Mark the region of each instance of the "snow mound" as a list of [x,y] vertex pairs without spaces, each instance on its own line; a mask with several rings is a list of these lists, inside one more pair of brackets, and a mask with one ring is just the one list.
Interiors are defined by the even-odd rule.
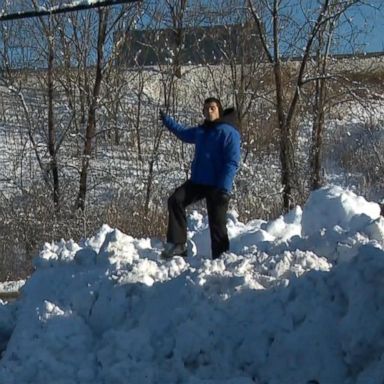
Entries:
[[176,257],[169,261],[160,261],[161,243],[155,239],[136,239],[106,225],[91,238],[78,244],[72,241],[46,244],[35,261],[36,270],[23,286],[21,298],[17,302],[0,306],[0,332],[5,342],[0,368],[0,382],[7,384],[73,383],[90,384],[109,383],[258,384],[334,383],[355,384],[379,383],[384,376],[384,283],[383,220],[377,215],[375,204],[337,187],[327,187],[312,194],[306,205],[270,222],[255,220],[246,224],[241,223],[234,212],[230,213],[228,225],[232,249],[217,261],[208,258],[209,238],[206,218],[195,212],[189,219],[189,238],[196,244],[197,256],[185,258]]
[[318,190],[313,192],[305,205],[302,220],[302,235],[309,236],[323,229],[328,229],[337,226],[347,229],[357,231],[380,217],[380,207],[378,204],[366,201],[363,197],[355,195],[353,192],[344,190],[340,187],[330,186]]

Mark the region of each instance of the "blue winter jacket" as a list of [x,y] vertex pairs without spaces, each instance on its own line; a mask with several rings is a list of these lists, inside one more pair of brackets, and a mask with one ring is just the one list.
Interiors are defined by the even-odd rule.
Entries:
[[195,144],[195,153],[191,168],[191,181],[197,184],[213,186],[228,193],[232,190],[233,180],[239,166],[240,158],[240,137],[239,133],[232,125],[222,122],[212,123],[209,126],[204,124],[196,127],[187,128],[177,123],[170,116],[164,116],[163,121],[164,125],[181,140],[187,143]]

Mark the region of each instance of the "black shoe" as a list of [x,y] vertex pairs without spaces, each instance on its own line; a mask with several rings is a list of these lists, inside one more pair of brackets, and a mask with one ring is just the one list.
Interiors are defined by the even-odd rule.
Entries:
[[187,257],[187,248],[186,244],[180,243],[182,244],[166,243],[160,257],[164,259],[169,259],[175,256]]

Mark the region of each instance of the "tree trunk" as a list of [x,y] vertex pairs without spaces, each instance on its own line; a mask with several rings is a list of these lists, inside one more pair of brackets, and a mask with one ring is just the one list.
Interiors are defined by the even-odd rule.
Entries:
[[161,141],[163,132],[164,131],[160,128],[156,134],[155,136],[155,140],[153,144],[153,148],[150,161],[149,164],[149,168],[147,182],[146,194],[144,206],[145,212],[145,216],[147,217],[149,213],[149,209],[151,198],[152,192],[152,188],[154,177],[154,167]]
[[139,77],[139,88],[138,97],[137,108],[135,125],[136,135],[136,139],[138,154],[138,158],[141,163],[143,159],[142,154],[141,142],[140,129],[140,121],[141,117],[142,101],[144,86],[145,81],[144,80],[142,72],[140,70]]
[[96,113],[102,78],[102,70],[104,47],[106,35],[107,19],[107,11],[104,9],[100,9],[99,14],[98,42],[97,47],[97,60],[95,80],[93,89],[92,98],[88,112],[88,121],[86,130],[84,146],[81,169],[80,173],[79,192],[77,200],[76,207],[78,209],[84,210],[87,190],[87,183],[89,164],[90,159],[92,154],[96,131]]
[[48,71],[47,75],[48,81],[47,80],[48,92],[48,150],[51,158],[50,163],[50,169],[52,173],[53,183],[53,200],[55,208],[55,212],[59,210],[59,179],[57,159],[56,142],[56,134],[54,118],[53,103],[53,95],[54,91],[53,76],[54,54],[53,37],[50,33],[47,37],[48,39]]
[[278,124],[280,131],[280,150],[281,172],[281,180],[283,188],[282,194],[283,200],[283,208],[286,212],[292,208],[293,170],[294,157],[291,133],[291,120],[288,120],[285,116],[284,109],[283,92],[282,75],[280,59],[279,44],[279,27],[278,4],[277,0],[275,0],[273,12],[273,26],[274,58],[274,72],[276,95],[276,104]]
[[289,143],[291,140],[291,130],[285,118],[284,111],[282,91],[282,85],[280,61],[277,59],[274,66],[274,71],[276,91],[277,116],[280,133],[280,151],[281,173],[281,181],[283,189],[283,210],[288,211],[291,207],[292,185],[292,179],[293,169],[291,169],[293,154],[291,154],[290,148],[292,148]]
[[[325,77],[327,70],[327,61],[331,44],[333,31],[336,20],[331,21],[328,26],[327,23],[319,32],[319,48],[317,62],[320,77],[316,81],[315,101],[313,115],[312,143],[310,164],[311,168],[311,189],[315,190],[321,187],[323,182],[321,172],[323,135],[324,127],[324,121],[326,98],[326,82]],[[327,36],[327,41],[325,47],[325,51],[323,55],[321,54],[321,50],[324,46],[324,36]],[[327,33],[324,32],[328,29]]]
[[325,81],[320,79],[316,80],[316,98],[313,115],[312,145],[310,167],[311,165],[311,189],[316,190],[322,186],[321,167],[321,158],[322,142],[324,122],[324,109]]

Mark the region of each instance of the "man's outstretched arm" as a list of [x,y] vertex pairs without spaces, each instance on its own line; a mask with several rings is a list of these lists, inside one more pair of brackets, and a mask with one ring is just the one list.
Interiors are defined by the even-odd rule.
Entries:
[[196,139],[196,127],[191,128],[187,128],[184,126],[178,123],[173,119],[169,116],[165,114],[161,109],[160,111],[160,118],[162,122],[167,129],[174,134],[181,140],[187,143],[195,143]]

